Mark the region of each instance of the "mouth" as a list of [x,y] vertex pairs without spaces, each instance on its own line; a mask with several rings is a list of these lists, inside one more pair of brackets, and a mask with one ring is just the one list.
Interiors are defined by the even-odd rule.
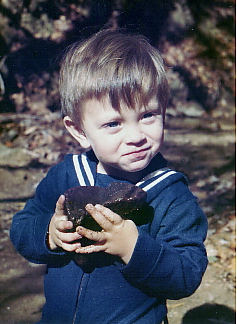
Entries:
[[146,148],[142,149],[139,150],[135,151],[134,151],[124,154],[124,156],[128,156],[134,159],[138,160],[142,159],[146,156],[147,152],[149,149],[150,148]]
[[130,152],[129,152],[123,155],[130,155],[137,154],[141,153],[146,152],[150,149],[149,148],[146,148],[138,150]]

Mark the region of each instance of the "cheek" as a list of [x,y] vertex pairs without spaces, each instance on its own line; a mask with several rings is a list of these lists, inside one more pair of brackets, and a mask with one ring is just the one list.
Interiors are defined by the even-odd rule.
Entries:
[[150,128],[149,132],[151,139],[152,139],[156,142],[161,142],[163,141],[164,133],[162,128],[153,127],[155,128]]
[[164,139],[164,132],[163,129],[160,133],[160,137],[162,143]]
[[91,146],[97,157],[98,158],[104,158],[106,156],[111,156],[111,155],[113,152],[113,146],[111,142],[112,141],[106,141],[102,138],[100,138],[100,140],[93,143],[92,144]]
[[105,136],[100,134],[97,138],[94,139],[94,147],[98,150],[105,152],[109,152],[112,151],[117,150],[118,147],[120,142],[118,136],[111,135],[106,134]]

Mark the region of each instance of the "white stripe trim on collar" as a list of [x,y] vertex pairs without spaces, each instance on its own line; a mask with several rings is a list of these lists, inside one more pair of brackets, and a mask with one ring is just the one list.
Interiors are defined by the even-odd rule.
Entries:
[[90,184],[92,186],[94,186],[94,178],[90,167],[86,156],[86,153],[82,153],[81,155],[82,159],[82,163],[84,167],[86,173]]
[[160,177],[155,180],[146,186],[142,188],[145,191],[147,191],[153,187],[157,184],[165,179],[171,175],[176,173],[176,172],[171,170],[171,171],[168,172],[164,174]]
[[[176,172],[166,167],[155,171],[151,173],[145,177],[139,182],[135,186],[140,186],[141,185],[148,180],[154,177],[161,175],[159,178],[157,178],[153,181],[144,187],[143,188],[144,191],[147,191],[163,180],[167,178],[169,176],[176,173]],[[85,153],[82,153],[81,156],[83,166],[89,182],[92,187],[94,184],[94,178]],[[86,185],[81,169],[78,158],[78,155],[73,155],[73,161],[78,180],[80,185],[82,186],[86,186]]]
[[78,155],[73,155],[73,161],[75,169],[79,183],[82,186],[86,186],[86,184],[84,180],[84,178],[82,174],[78,159]]
[[164,167],[149,174],[143,178],[142,179],[142,180],[137,183],[136,182],[136,186],[138,186],[145,182],[146,181],[154,177],[164,173],[165,171],[172,170],[166,167]]

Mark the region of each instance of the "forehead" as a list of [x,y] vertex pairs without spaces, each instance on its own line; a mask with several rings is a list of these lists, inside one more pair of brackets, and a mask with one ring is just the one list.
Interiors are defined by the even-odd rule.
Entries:
[[82,116],[85,114],[89,114],[98,112],[98,114],[101,110],[108,113],[113,112],[117,112],[118,115],[122,110],[132,109],[131,110],[139,111],[154,110],[158,110],[159,108],[159,104],[157,99],[156,98],[152,98],[148,103],[137,103],[135,107],[131,106],[128,105],[121,101],[119,107],[114,107],[111,101],[108,96],[107,96],[100,99],[93,98],[91,99],[85,100],[82,105]]

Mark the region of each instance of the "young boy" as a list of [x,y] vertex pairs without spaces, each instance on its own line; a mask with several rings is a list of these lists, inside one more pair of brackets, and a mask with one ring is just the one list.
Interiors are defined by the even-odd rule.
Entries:
[[[168,97],[168,89],[162,60],[158,52],[141,36],[132,36],[120,32],[102,31],[81,43],[76,43],[69,48],[62,63],[60,79],[60,94],[65,127],[86,152],[80,155],[67,155],[63,161],[50,169],[46,177],[38,186],[35,197],[27,203],[25,209],[14,216],[11,231],[11,238],[16,248],[24,257],[33,262],[47,264],[45,279],[45,289],[46,303],[43,310],[41,323],[77,323],[98,324],[161,323],[166,317],[166,299],[177,299],[189,296],[198,288],[207,264],[205,249],[203,244],[207,229],[207,221],[195,198],[189,190],[184,176],[167,168],[166,161],[159,152],[163,139],[163,129],[165,113]],[[73,225],[67,218],[64,211],[64,191],[75,186],[93,186],[106,187],[113,182],[123,182],[137,185],[147,192],[147,201],[154,210],[154,218],[147,224],[138,227],[130,219],[124,219],[104,206],[88,204],[85,209],[103,229],[100,233],[78,226],[75,232],[71,230]],[[83,237],[93,240],[94,244],[82,247],[79,240]],[[85,262],[80,265],[75,260],[75,256],[84,255]]]

